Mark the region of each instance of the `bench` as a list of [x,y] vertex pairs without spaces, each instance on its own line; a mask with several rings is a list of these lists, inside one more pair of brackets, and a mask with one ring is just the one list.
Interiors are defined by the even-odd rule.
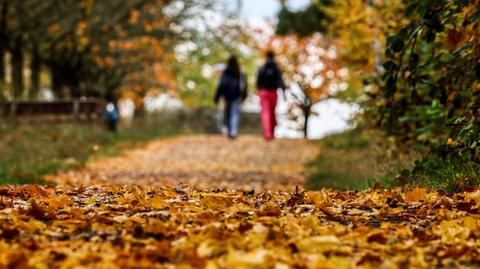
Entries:
[[61,117],[69,119],[80,120],[84,119],[88,121],[98,117],[105,109],[105,102],[97,99],[73,99],[69,100],[59,100],[50,102],[44,101],[15,101],[7,103],[6,107],[7,109],[7,114],[12,118],[16,119],[20,117],[25,118],[37,118],[41,117],[46,118],[59,118]]

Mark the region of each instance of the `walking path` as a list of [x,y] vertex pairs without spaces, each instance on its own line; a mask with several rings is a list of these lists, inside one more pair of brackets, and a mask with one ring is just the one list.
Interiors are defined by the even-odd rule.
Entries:
[[219,136],[183,136],[153,142],[142,148],[128,152],[119,157],[99,160],[89,163],[85,169],[54,176],[51,180],[58,183],[68,183],[88,185],[101,184],[130,184],[144,186],[159,186],[184,184],[204,190],[240,190],[247,191],[254,190],[258,192],[264,190],[293,190],[297,187],[302,187],[304,183],[304,164],[314,158],[318,152],[318,147],[310,142],[302,140],[277,140],[266,143],[261,137],[253,136],[242,136],[235,140],[231,141]]

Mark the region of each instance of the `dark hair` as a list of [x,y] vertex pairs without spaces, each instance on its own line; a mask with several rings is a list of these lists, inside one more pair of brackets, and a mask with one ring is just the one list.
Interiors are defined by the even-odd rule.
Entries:
[[229,59],[228,61],[226,70],[232,72],[235,76],[239,76],[240,74],[240,67],[238,59],[235,55],[232,55]]
[[270,50],[266,52],[266,55],[267,59],[272,60],[275,58],[275,53],[271,50]]

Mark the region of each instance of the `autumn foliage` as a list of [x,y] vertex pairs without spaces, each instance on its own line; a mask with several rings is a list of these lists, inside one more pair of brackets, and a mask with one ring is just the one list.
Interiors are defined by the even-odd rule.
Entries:
[[[187,18],[186,13],[209,2],[156,0],[114,1],[96,0],[64,1],[60,4],[56,1],[42,1],[34,0],[20,1],[1,0],[0,5],[0,84],[5,84],[7,63],[3,61],[7,52],[11,56],[12,78],[11,87],[2,87],[2,95],[4,99],[26,98],[35,98],[41,86],[46,84],[43,74],[51,73],[51,87],[57,97],[63,98],[84,96],[99,97],[115,101],[125,93],[130,97],[142,97],[154,90],[175,91],[174,78],[171,68],[174,61],[172,47],[182,40],[182,24]],[[23,76],[23,70],[27,69],[25,63],[30,64],[31,75],[26,82]],[[193,13],[189,13],[189,17],[194,17]]]
[[252,37],[259,50],[264,53],[269,50],[273,51],[277,54],[276,59],[284,75],[284,79],[289,89],[288,95],[292,97],[288,99],[292,104],[292,109],[299,108],[303,117],[301,121],[301,128],[306,138],[308,133],[308,122],[310,117],[313,113],[312,108],[315,104],[335,96],[340,92],[346,90],[348,86],[345,81],[348,75],[348,70],[343,68],[338,58],[336,45],[335,41],[319,33],[303,36],[293,33],[281,35],[276,35],[264,29],[254,29]]
[[302,191],[302,164],[317,154],[318,147],[304,140],[278,140],[267,144],[258,137],[243,137],[217,148],[223,138],[204,136],[187,136],[154,142],[140,149],[128,152],[124,156],[95,161],[82,170],[49,178],[62,184],[45,188],[37,185],[0,187],[0,267],[13,268],[76,268],[81,267],[106,268],[390,268],[475,267],[479,262],[477,239],[480,235],[479,214],[480,190],[475,189],[453,195],[447,195],[421,188],[384,190],[374,189],[358,192],[337,191],[333,190]]
[[243,192],[211,192],[184,187],[166,188],[155,188],[131,186],[79,187],[28,187],[1,187],[0,192],[0,265],[9,268],[74,268],[82,266],[100,268],[168,268],[172,267],[191,268],[360,268],[374,267],[389,268],[474,267],[479,262],[476,242],[479,235],[478,208],[479,191],[447,197],[421,189],[403,192],[399,190],[384,191],[374,190],[354,193],[325,190],[318,192],[269,192],[254,194]]

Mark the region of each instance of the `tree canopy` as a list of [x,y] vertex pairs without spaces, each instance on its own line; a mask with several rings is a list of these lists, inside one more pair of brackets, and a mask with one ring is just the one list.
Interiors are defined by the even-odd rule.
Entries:
[[[43,66],[50,70],[52,88],[57,96],[97,96],[109,99],[117,99],[119,87],[127,87],[135,92],[146,91],[153,86],[158,87],[173,87],[169,66],[173,62],[172,51],[173,45],[183,38],[183,22],[195,16],[195,10],[200,6],[207,7],[212,1],[146,0],[111,1],[107,0],[58,1],[50,0],[28,0],[22,1],[0,0],[0,36],[2,40],[0,50],[2,61],[7,50],[12,56],[12,71],[13,89],[7,98],[18,98],[36,93],[25,91],[22,73],[25,56],[30,60],[32,74],[31,91],[38,91],[38,74]],[[1,80],[5,79],[5,63],[1,63],[0,68]]]
[[[317,33],[321,33],[327,38],[334,40],[337,48],[339,61],[350,70],[348,97],[361,97],[364,82],[381,73],[381,68],[386,40],[384,34],[397,29],[403,22],[402,16],[403,4],[401,0],[383,1],[343,0],[332,1],[324,0],[313,1],[307,9],[296,12],[289,12],[290,16],[296,16],[295,23],[291,22],[280,12],[277,33],[284,36],[287,32],[283,29],[289,29],[290,33],[303,37]],[[312,9],[316,10],[317,14],[323,14],[317,17],[315,27],[311,25],[312,16],[305,15]]]
[[328,28],[328,26],[334,19],[326,12],[325,7],[331,6],[333,2],[332,0],[318,0],[317,3],[313,3],[305,9],[300,11],[295,12],[291,12],[283,2],[282,8],[278,15],[278,23],[276,33],[279,35],[284,35],[294,33],[303,36],[307,36],[316,32],[325,32]]

